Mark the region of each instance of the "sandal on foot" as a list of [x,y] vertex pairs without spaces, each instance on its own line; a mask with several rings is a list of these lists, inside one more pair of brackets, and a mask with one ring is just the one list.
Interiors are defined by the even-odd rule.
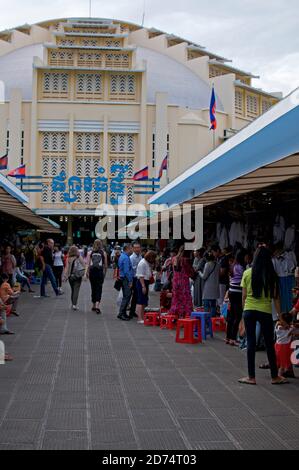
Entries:
[[240,379],[237,381],[242,384],[255,385],[256,385],[256,383],[255,379],[251,379],[247,377]]
[[290,382],[286,379],[282,377],[279,377],[279,380],[275,381],[272,381],[271,384],[274,385],[280,385],[289,384]]

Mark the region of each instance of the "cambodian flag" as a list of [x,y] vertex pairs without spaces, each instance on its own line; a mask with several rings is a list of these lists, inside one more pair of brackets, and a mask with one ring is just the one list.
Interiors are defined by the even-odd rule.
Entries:
[[216,110],[216,98],[214,88],[213,86],[212,93],[210,107],[210,119],[211,125],[210,130],[215,130],[217,129]]
[[9,177],[22,178],[26,177],[26,165],[21,165],[21,166],[11,171],[8,175]]
[[133,179],[135,181],[148,181],[149,177],[149,171],[148,166],[135,173]]
[[6,170],[8,166],[8,154],[5,155],[1,157],[0,158],[0,170]]
[[160,180],[163,174],[163,171],[166,170],[167,172],[168,168],[168,155],[167,155],[162,162],[159,173],[159,176]]

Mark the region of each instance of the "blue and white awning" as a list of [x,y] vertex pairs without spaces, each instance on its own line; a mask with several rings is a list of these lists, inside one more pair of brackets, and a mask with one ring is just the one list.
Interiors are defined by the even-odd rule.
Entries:
[[149,204],[165,204],[171,207],[189,201],[209,205],[294,178],[299,177],[299,87],[287,97],[205,157],[182,174],[155,195],[149,199]]

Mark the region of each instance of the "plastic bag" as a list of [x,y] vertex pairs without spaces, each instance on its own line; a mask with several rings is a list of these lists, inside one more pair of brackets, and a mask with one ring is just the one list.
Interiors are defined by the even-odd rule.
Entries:
[[123,292],[121,289],[120,291],[117,298],[117,306],[120,307],[122,302],[123,296]]

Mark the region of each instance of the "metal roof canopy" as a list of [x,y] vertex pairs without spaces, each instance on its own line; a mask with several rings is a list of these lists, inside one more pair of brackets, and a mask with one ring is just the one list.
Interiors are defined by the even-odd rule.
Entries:
[[38,216],[27,207],[21,202],[10,194],[2,187],[0,185],[0,213],[4,213],[21,220],[27,223],[25,225],[30,225],[36,228],[40,231],[50,233],[61,233],[60,229],[52,225],[51,221],[48,221],[43,218]]
[[167,204],[169,208],[185,202],[200,203],[206,205],[210,205],[269,186],[298,177],[299,173],[299,134],[298,130],[299,114],[299,88],[287,97],[220,146],[190,168],[155,195],[149,199],[149,204]]

